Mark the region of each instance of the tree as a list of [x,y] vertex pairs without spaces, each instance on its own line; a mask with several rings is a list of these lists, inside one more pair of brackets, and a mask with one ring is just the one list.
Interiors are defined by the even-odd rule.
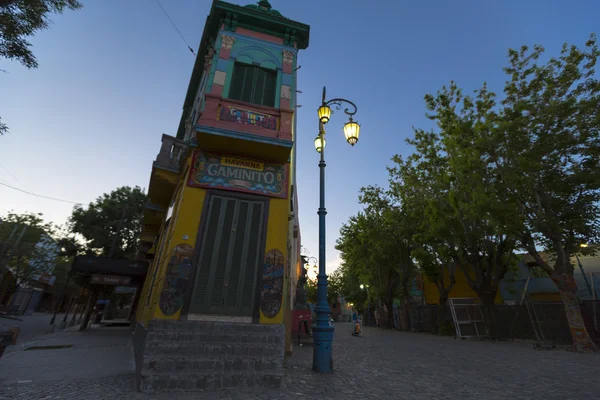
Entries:
[[[366,205],[365,211],[351,217],[348,223],[342,226],[336,248],[341,252],[344,268],[353,270],[353,274],[360,276],[362,281],[370,285],[371,295],[376,299],[380,299],[387,308],[388,326],[394,327],[393,312],[394,297],[403,297],[407,306],[410,294],[409,283],[414,271],[414,267],[410,253],[412,248],[410,225],[406,220],[407,214],[399,207],[391,203],[392,199],[388,197],[386,192],[375,186],[361,189],[360,201]],[[404,306],[404,311],[408,314],[408,308]]]
[[53,229],[52,224],[43,222],[42,214],[27,213],[23,214],[9,213],[0,222],[0,275],[4,276],[7,272],[12,275],[12,284],[7,288],[5,293],[0,293],[0,298],[9,298],[22,286],[27,286],[35,281],[42,273],[52,272],[59,250],[58,246],[52,237]]
[[108,194],[104,194],[98,198],[85,209],[80,206],[75,206],[69,221],[70,228],[73,233],[81,235],[85,240],[86,250],[98,253],[105,257],[122,258],[132,258],[136,256],[139,239],[142,227],[143,210],[147,201],[147,197],[138,186],[133,188],[125,186],[117,189]]
[[[414,225],[414,234],[412,238],[415,247],[412,254],[421,271],[436,286],[438,293],[437,326],[433,328],[440,332],[444,326],[446,319],[446,306],[450,292],[455,284],[455,264],[452,257],[453,252],[447,239],[451,237],[451,233],[443,222],[450,211],[450,205],[447,198],[447,194],[439,178],[443,176],[445,169],[445,162],[438,157],[430,157],[426,165],[420,165],[415,157],[405,161],[399,155],[392,158],[396,165],[387,169],[390,175],[390,191],[410,214]],[[437,154],[440,149],[430,145],[424,148]],[[415,168],[415,163],[420,166]],[[445,280],[446,271],[448,276]]]
[[360,288],[360,284],[364,285],[364,281],[359,274],[359,271],[357,271],[345,263],[342,263],[338,269],[341,275],[340,290],[347,302],[352,303],[359,312],[363,312],[366,308],[367,303],[369,299],[366,290]]
[[[31,49],[31,44],[28,39],[40,31],[48,28],[51,22],[49,14],[62,14],[66,9],[75,10],[82,8],[82,4],[76,0],[5,0],[0,3],[0,58],[17,61],[28,68],[38,68],[38,63]],[[0,119],[0,136],[8,131],[8,127]]]
[[316,279],[312,279],[308,277],[307,280],[305,287],[307,299],[310,303],[316,304],[318,299],[317,285],[317,281]]
[[430,119],[436,122],[438,130],[429,132],[416,128],[414,138],[407,141],[415,147],[415,153],[408,157],[408,164],[403,163],[399,157],[395,157],[396,167],[390,170],[392,184],[403,188],[403,179],[417,185],[417,191],[423,198],[423,216],[419,229],[422,242],[421,257],[427,253],[426,261],[441,259],[445,265],[449,257],[462,272],[471,288],[475,291],[482,303],[490,335],[495,336],[495,319],[494,302],[501,279],[511,267],[516,267],[515,247],[516,241],[509,228],[515,217],[515,211],[503,200],[503,182],[486,155],[494,145],[492,132],[499,123],[494,94],[488,91],[485,85],[477,91],[475,98],[464,95],[454,82],[445,87],[434,96],[429,94],[425,97]]
[[[541,46],[509,51],[509,66],[503,70],[510,76],[504,88],[505,99],[498,103],[484,85],[474,97],[464,96],[455,83],[443,88],[436,96],[426,95],[427,106],[438,127],[438,132],[415,131],[415,138],[409,142],[417,149],[405,164],[398,157],[391,176],[401,190],[406,190],[409,181],[418,188],[407,193],[422,195],[424,224],[420,224],[420,240],[426,253],[421,255],[422,261],[432,261],[432,249],[442,243],[444,252],[452,257],[486,307],[491,310],[500,279],[515,262],[514,249],[525,249],[556,284],[562,295],[576,350],[596,350],[585,328],[577,301],[571,256],[579,250],[580,244],[599,241],[600,181],[600,83],[595,77],[595,66],[600,55],[594,34],[582,49],[564,44],[560,57],[549,59],[544,65],[536,63],[544,51]],[[550,264],[540,256],[541,248],[553,252],[556,259]]]
[[[576,296],[576,284],[573,276],[574,268],[571,258],[583,243],[599,241],[600,189],[600,86],[595,69],[600,53],[595,35],[591,35],[584,49],[564,44],[560,56],[550,58],[544,65],[537,62],[545,50],[540,46],[509,51],[510,65],[504,70],[509,77],[504,89],[506,97],[502,102],[502,117],[493,136],[494,145],[487,155],[494,164],[503,183],[505,200],[520,213],[511,227],[520,244],[555,283],[561,294],[576,350],[597,350],[585,328]],[[554,253],[555,260],[551,263],[544,260],[538,252],[542,247]]]
[[329,304],[336,303],[338,302],[338,300],[342,295],[341,287],[342,283],[342,277],[341,272],[338,268],[328,276],[328,290],[327,294],[328,300],[327,300]]

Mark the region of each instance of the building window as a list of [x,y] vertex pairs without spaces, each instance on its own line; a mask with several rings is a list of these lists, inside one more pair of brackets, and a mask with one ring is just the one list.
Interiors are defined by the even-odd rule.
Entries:
[[277,79],[277,72],[259,67],[241,63],[235,63],[229,93],[229,98],[259,105],[271,107],[275,106],[276,83]]

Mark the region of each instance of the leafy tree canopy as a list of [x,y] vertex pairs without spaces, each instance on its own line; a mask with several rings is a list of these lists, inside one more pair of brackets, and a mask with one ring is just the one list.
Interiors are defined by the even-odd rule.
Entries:
[[53,238],[54,228],[51,223],[46,223],[42,218],[42,214],[35,214],[31,213],[19,214],[10,212],[0,220],[0,277],[9,271],[14,279],[14,285],[6,289],[11,293],[21,286],[30,284],[42,274],[46,272],[52,272],[59,252],[59,246]]
[[143,210],[148,198],[138,186],[133,188],[125,186],[117,189],[108,194],[104,194],[98,198],[86,208],[79,206],[75,207],[69,221],[70,228],[73,232],[82,236],[85,240],[87,249],[108,257],[121,258],[134,258],[137,252],[137,248],[142,227]]
[[[31,49],[32,46],[28,39],[40,31],[49,28],[51,21],[50,14],[61,14],[66,10],[76,10],[81,8],[82,4],[76,0],[1,0],[0,5],[0,59],[16,60],[28,68],[38,68],[38,62]],[[0,117],[0,136],[8,131],[7,125],[3,123]]]

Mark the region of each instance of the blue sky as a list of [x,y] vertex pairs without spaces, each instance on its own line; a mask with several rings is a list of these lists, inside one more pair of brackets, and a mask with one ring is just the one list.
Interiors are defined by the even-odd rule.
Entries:
[[[330,272],[340,263],[334,246],[341,224],[360,209],[357,198],[360,187],[371,184],[386,185],[386,167],[394,154],[409,154],[411,150],[403,141],[412,135],[412,126],[427,128],[431,126],[425,115],[423,96],[454,80],[468,92],[477,88],[485,81],[496,92],[503,88],[507,48],[539,43],[552,54],[557,54],[563,42],[583,45],[591,32],[599,30],[600,2],[592,0],[564,1],[559,0],[445,1],[271,0],[271,4],[286,17],[311,25],[310,47],[300,54],[298,135],[300,214],[303,243],[313,256],[318,256],[318,156],[312,144],[318,128],[316,113],[323,85],[327,85],[328,96],[349,98],[358,105],[357,119],[362,125],[360,141],[353,149],[343,139],[344,116],[335,114],[328,126],[327,157],[327,259]],[[85,203],[122,185],[147,187],[151,165],[158,152],[162,133],[175,135],[194,59],[154,0],[83,0],[84,9],[54,17],[54,25],[31,39],[40,69],[28,70],[17,63],[0,60],[0,68],[9,72],[0,74],[0,117],[10,126],[11,133],[0,138],[0,181],[44,195]],[[162,0],[163,5],[195,51],[198,47],[211,0]],[[72,204],[37,198],[0,185],[0,215],[9,210],[42,212],[47,219],[62,224],[71,213]],[[231,1],[243,5],[251,3]]]

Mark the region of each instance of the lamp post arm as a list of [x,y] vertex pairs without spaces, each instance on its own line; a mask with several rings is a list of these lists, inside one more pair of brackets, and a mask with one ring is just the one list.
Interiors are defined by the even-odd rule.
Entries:
[[346,99],[340,98],[334,98],[326,101],[326,89],[327,88],[323,87],[323,91],[322,104],[329,106],[335,106],[335,110],[341,110],[343,105],[343,104],[347,104],[352,108],[345,108],[344,112],[351,117],[357,113],[357,106],[352,102]]
[[356,105],[352,102],[348,100],[340,98],[334,98],[324,103],[328,106],[334,105],[336,110],[341,110],[342,107],[344,103],[345,103],[351,106],[353,110],[349,108],[344,108],[344,112],[351,117],[357,113],[357,109]]

